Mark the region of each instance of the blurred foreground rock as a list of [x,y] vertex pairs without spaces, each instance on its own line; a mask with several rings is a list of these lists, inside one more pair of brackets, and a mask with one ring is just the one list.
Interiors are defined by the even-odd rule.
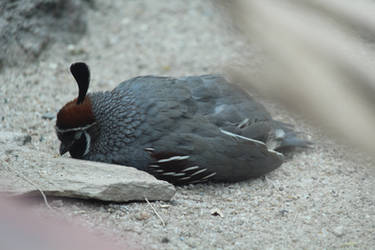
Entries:
[[304,0],[299,1],[291,0],[237,0],[229,4],[225,1],[221,1],[237,28],[254,44],[260,47],[263,52],[262,65],[254,75],[250,72],[251,58],[247,58],[248,64],[241,68],[227,67],[235,82],[242,82],[245,89],[254,92],[254,88],[263,95],[279,101],[291,109],[309,118],[332,135],[348,142],[352,145],[375,155],[375,73],[373,69],[375,54],[375,1],[346,1],[344,5],[341,0],[318,0],[314,1]]
[[64,250],[69,249],[92,250],[100,250],[105,249],[109,250],[132,249],[143,249],[141,239],[133,233],[124,232],[125,236],[120,242],[114,243],[115,239],[99,230],[93,231],[84,227],[84,222],[77,218],[71,218],[69,221],[59,214],[52,211],[45,210],[39,214],[32,210],[29,203],[25,201],[21,202],[13,202],[0,196],[0,249],[5,250]]
[[164,181],[157,180],[156,178],[144,172],[131,167],[65,158],[54,158],[47,154],[27,149],[26,147],[10,146],[5,147],[0,142],[0,152],[4,152],[0,157],[2,164],[0,171],[0,192],[14,195],[40,195],[40,189],[48,196],[53,196],[77,198],[119,202],[135,201],[154,200],[162,200],[166,201],[171,199],[175,193],[174,186]]

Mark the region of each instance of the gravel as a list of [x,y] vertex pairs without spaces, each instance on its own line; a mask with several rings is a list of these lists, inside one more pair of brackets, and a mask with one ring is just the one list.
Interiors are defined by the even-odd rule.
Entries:
[[17,66],[21,67],[24,65],[35,61],[45,49],[55,41],[67,42],[70,41],[76,41],[84,34],[87,24],[83,21],[85,16],[85,10],[89,5],[90,0],[14,0],[10,1],[0,1],[0,71],[2,66]]
[[[218,184],[178,187],[176,195],[171,202],[153,202],[153,206],[165,222],[165,226],[147,203],[132,203],[120,204],[58,199],[50,203],[65,218],[80,217],[88,227],[102,230],[114,235],[117,239],[129,240],[128,233],[132,233],[148,249],[301,249],[344,248],[371,249],[375,244],[375,170],[373,161],[367,156],[348,146],[342,145],[328,137],[325,133],[297,115],[288,113],[270,101],[262,100],[275,118],[290,123],[315,143],[313,148],[290,156],[287,162],[264,178],[231,184]],[[97,1],[94,8],[87,11],[88,32],[79,42],[72,44],[57,43],[40,56],[40,61],[21,68],[5,68],[0,76],[0,130],[4,132],[23,133],[31,136],[31,142],[22,146],[55,156],[58,151],[58,141],[54,133],[54,119],[50,119],[50,113],[56,113],[62,105],[77,96],[77,87],[68,70],[69,65],[75,61],[85,61],[90,65],[92,74],[91,91],[112,89],[120,82],[136,75],[152,74],[176,76],[224,72],[224,65],[235,65],[241,61],[240,56],[246,53],[255,67],[248,70],[253,73],[261,61],[258,50],[231,31],[217,8],[207,1],[130,1],[112,0],[108,1]],[[0,151],[0,163],[22,171],[22,162],[27,160]],[[2,170],[0,176],[4,178],[12,174]]]

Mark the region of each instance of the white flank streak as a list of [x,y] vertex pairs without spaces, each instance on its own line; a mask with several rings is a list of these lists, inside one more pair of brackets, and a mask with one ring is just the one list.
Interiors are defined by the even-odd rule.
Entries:
[[144,150],[151,152],[152,152],[156,149],[149,147],[148,148],[144,148]]
[[174,176],[177,174],[174,172],[167,172],[162,174],[163,175],[169,175]]
[[208,175],[202,178],[203,179],[207,179],[217,174],[216,173],[216,172],[213,173]]
[[187,176],[189,177],[185,177],[178,179],[181,180],[187,180],[191,178],[191,176]]
[[266,144],[264,142],[257,140],[252,139],[236,134],[230,132],[222,129],[220,129],[221,132],[229,136],[231,136],[235,138],[238,138],[249,141],[259,144],[266,146]]
[[86,147],[85,151],[83,155],[84,157],[87,153],[88,155],[88,153],[90,149],[91,138],[89,134],[85,131],[84,130],[84,134],[86,138]]
[[200,170],[190,175],[193,176],[204,172],[208,169],[203,169],[201,170]]
[[161,166],[155,165],[149,165],[149,167],[154,168],[159,168]]
[[272,150],[269,149],[268,151],[282,157],[284,157],[284,154],[281,153],[276,151]]
[[227,135],[234,137],[240,138],[245,140],[254,142],[258,144],[260,144],[266,146],[267,150],[271,153],[277,154],[279,156],[283,156],[281,157],[285,156],[281,153],[267,148],[266,144],[261,141],[256,140],[252,139],[239,135],[235,134],[225,130],[221,129],[220,130],[221,132]]
[[181,176],[185,176],[185,173],[176,173],[175,176],[177,177]]
[[159,163],[167,162],[177,160],[184,160],[189,158],[191,156],[175,156],[165,159],[158,160]]
[[246,125],[248,125],[249,119],[247,118],[245,119],[236,127],[241,128],[242,128]]
[[161,173],[165,171],[161,169],[157,169],[158,170],[154,170],[156,171],[154,172]]
[[188,172],[186,171],[194,170],[199,168],[199,166],[192,166],[194,167],[190,167],[183,170],[183,172]]

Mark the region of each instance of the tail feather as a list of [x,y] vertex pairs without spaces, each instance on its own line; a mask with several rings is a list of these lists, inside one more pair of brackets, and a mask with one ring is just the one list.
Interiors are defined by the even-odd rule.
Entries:
[[281,149],[289,147],[298,147],[307,148],[311,147],[313,143],[307,140],[302,139],[294,136],[295,137],[288,137],[283,139],[281,143],[276,149]]
[[302,148],[309,148],[311,147],[313,143],[311,141],[301,138],[297,135],[301,134],[288,128],[283,127],[285,128],[281,128],[274,130],[273,134],[274,135],[269,137],[277,141],[278,141],[278,145],[275,148],[275,150],[282,151],[287,149]]

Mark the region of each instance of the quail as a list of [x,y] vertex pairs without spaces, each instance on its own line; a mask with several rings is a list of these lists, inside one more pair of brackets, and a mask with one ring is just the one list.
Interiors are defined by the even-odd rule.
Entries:
[[111,91],[91,93],[87,94],[90,78],[89,67],[81,61],[71,65],[70,70],[78,85],[79,93],[77,98],[63,106],[58,112],[55,127],[58,138],[61,142],[60,149],[61,156],[68,151],[73,158],[131,166],[148,172],[158,178],[177,185],[208,182],[234,182],[264,175],[280,166],[283,162],[283,150],[298,147],[306,147],[310,142],[299,138],[290,125],[274,120],[262,105],[254,101],[251,96],[235,85],[228,83],[224,77],[217,75],[188,76],[179,78],[152,76],[140,76],[124,81]]

